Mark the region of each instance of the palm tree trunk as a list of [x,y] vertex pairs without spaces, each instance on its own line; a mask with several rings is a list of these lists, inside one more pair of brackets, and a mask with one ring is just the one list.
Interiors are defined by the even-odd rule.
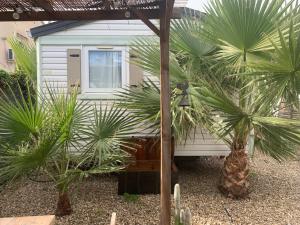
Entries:
[[249,187],[248,176],[249,174],[248,159],[247,155],[245,151],[245,144],[234,142],[232,145],[231,153],[227,156],[225,160],[219,187],[219,190],[228,197],[235,198],[242,198],[247,196],[249,192],[248,187]]
[[70,215],[72,211],[71,204],[69,199],[68,192],[66,191],[59,191],[59,195],[57,205],[56,211],[55,215],[58,216],[63,216]]

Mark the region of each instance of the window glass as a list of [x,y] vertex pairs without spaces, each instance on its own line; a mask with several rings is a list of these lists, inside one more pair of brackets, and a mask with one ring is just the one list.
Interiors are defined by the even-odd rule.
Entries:
[[89,53],[89,88],[122,88],[122,51],[104,51],[90,50]]

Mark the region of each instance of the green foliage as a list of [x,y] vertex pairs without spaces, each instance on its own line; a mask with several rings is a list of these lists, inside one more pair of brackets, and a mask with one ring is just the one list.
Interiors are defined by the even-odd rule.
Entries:
[[[277,118],[277,111],[280,101],[285,100],[297,108],[299,104],[299,56],[300,52],[299,43],[299,8],[298,4],[286,3],[282,0],[247,0],[243,1],[235,0],[213,0],[207,9],[208,13],[204,21],[194,18],[179,20],[172,23],[170,45],[171,113],[173,133],[177,139],[186,139],[193,129],[200,126],[205,128],[231,146],[236,142],[241,146],[246,146],[251,135],[254,139],[253,147],[280,161],[294,155],[299,142],[300,121]],[[121,92],[121,106],[129,109],[131,113],[141,121],[147,122],[149,127],[159,130],[160,113],[159,108],[159,87],[152,83],[146,81],[138,87]],[[160,71],[158,44],[154,41],[140,39],[132,45],[137,57],[135,63],[147,72],[154,76],[158,76]],[[189,82],[188,94],[191,107],[183,108],[177,107],[180,98],[176,83]]]
[[[193,130],[200,124],[206,123],[210,123],[210,119],[207,115],[206,107],[199,101],[198,93],[193,83],[198,80],[198,75],[202,74],[209,80],[209,76],[206,72],[210,69],[206,59],[214,49],[211,45],[204,42],[199,36],[198,30],[201,30],[201,24],[187,19],[172,23],[171,42],[170,70],[171,78],[171,102],[172,128],[173,134],[179,142],[184,141],[191,135]],[[129,88],[117,94],[121,99],[120,106],[126,108],[148,128],[152,129],[153,132],[158,133],[160,124],[160,90],[156,83],[149,80],[141,84],[136,88]],[[155,40],[143,39],[139,39],[133,44],[132,51],[138,57],[132,62],[139,66],[145,71],[154,76],[159,77],[160,71],[160,62],[159,45]],[[189,88],[188,90],[190,107],[184,109],[178,105],[182,97],[182,90],[177,89],[176,84],[189,82]],[[197,30],[191,30],[189,26],[197,28]],[[196,71],[196,67],[199,74],[191,72]],[[193,48],[198,45],[197,49]]]
[[34,43],[30,42],[26,42],[22,41],[15,37],[11,37],[8,41],[14,53],[17,66],[17,69],[24,72],[28,77],[34,81],[36,81],[37,71],[37,70],[36,49]]
[[[4,94],[3,92],[3,96],[0,100],[0,106],[1,104],[0,113],[1,118],[0,123],[0,134],[1,132],[0,143],[1,145],[7,144],[11,146],[15,146],[23,142],[31,142],[33,137],[37,137],[43,124],[46,119],[47,114],[43,110],[42,108],[35,104],[35,100],[29,95],[27,99],[22,93],[21,89],[19,89],[20,94],[21,98],[19,100],[11,89],[11,95]],[[13,96],[13,103],[11,100],[11,96]]]
[[226,60],[228,65],[237,70],[245,66],[246,61],[257,55],[262,55],[266,51],[273,49],[270,39],[277,43],[279,40],[277,30],[278,26],[284,29],[287,24],[286,22],[290,17],[293,10],[289,10],[293,1],[285,5],[285,0],[246,0],[242,1],[238,0],[212,0],[206,8],[207,14],[205,21],[204,35],[219,48],[216,57]]
[[[158,86],[150,80],[139,85],[137,88],[130,88],[120,92],[116,95],[120,98],[120,103],[118,103],[119,106],[128,109],[133,116],[142,124],[144,125],[145,129],[149,129],[149,132],[152,132],[156,134],[160,133],[160,91]],[[195,93],[193,89],[190,90],[190,97],[189,101],[191,106],[186,109],[184,109],[178,105],[182,97],[180,93],[182,92],[172,85],[171,102],[172,126],[172,131],[174,136],[176,137],[177,141],[185,141],[186,139],[201,121],[204,123],[204,117],[206,117],[204,111],[199,111],[203,105],[199,104],[197,96],[193,95],[198,93]]]
[[5,72],[7,71],[0,70],[0,90],[1,88],[0,96],[4,94],[3,93],[9,96],[11,100],[13,100],[13,96],[11,95],[11,91],[13,91],[14,95],[17,99],[21,98],[19,89],[21,89],[21,92],[24,96],[26,100],[29,95],[35,96],[35,91],[34,84],[29,78],[28,80],[28,76],[21,71],[17,71],[12,73]]
[[124,192],[123,197],[126,202],[132,203],[136,203],[139,199],[139,195],[133,194],[125,193]]
[[[281,40],[277,43],[272,41],[272,45],[274,49],[270,54],[271,59],[264,57],[256,57],[248,66],[255,69],[255,71],[247,75],[253,75],[256,83],[262,91],[268,91],[268,93],[263,93],[264,98],[268,98],[270,102],[278,102],[282,97],[287,104],[299,110],[300,108],[299,102],[300,88],[300,33],[296,31],[298,24],[292,20],[289,27],[288,32],[283,33],[282,29],[278,29],[278,34]],[[260,99],[260,101],[265,101],[265,99]]]
[[[1,96],[0,102],[0,183],[13,180],[23,176],[32,176],[33,174],[40,173],[47,175],[54,181],[57,188],[60,192],[66,192],[69,186],[74,180],[84,178],[90,174],[105,173],[119,170],[124,167],[124,157],[127,155],[122,151],[122,147],[126,145],[126,139],[132,130],[130,118],[124,116],[126,111],[116,108],[106,109],[93,109],[83,101],[78,100],[76,90],[69,94],[60,93],[57,89],[48,88],[47,92],[38,95],[39,105],[30,93],[26,98],[19,89],[21,98],[16,98],[12,89],[10,95],[13,96],[14,101],[7,95]],[[79,168],[92,161],[97,162],[84,171]]]
[[0,87],[2,88],[6,86],[7,85],[7,81],[9,81],[10,77],[9,78],[9,73],[7,71],[3,70],[0,69]]
[[136,120],[128,116],[127,111],[117,107],[113,106],[111,108],[100,106],[100,108],[93,111],[94,115],[90,125],[83,131],[84,137],[81,138],[81,140],[86,142],[86,146],[85,150],[83,154],[86,159],[95,164],[100,166],[107,166],[108,162],[109,165],[114,167],[120,169],[124,167],[125,159],[129,156],[123,149],[130,146],[130,143],[127,139],[134,133],[133,128],[136,124]]

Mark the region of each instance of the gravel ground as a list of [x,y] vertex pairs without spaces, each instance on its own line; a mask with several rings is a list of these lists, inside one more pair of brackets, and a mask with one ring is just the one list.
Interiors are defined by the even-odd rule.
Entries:
[[[290,161],[280,164],[262,155],[257,155],[251,163],[251,193],[248,199],[240,200],[225,199],[218,191],[216,187],[222,164],[222,160],[215,158],[202,158],[196,161],[181,163],[179,180],[181,185],[183,206],[189,206],[192,212],[194,225],[227,225],[231,224],[276,225],[300,225],[300,161]],[[70,216],[58,219],[57,225],[92,225],[109,224],[109,217],[112,212],[117,212],[118,224],[129,225],[150,225],[158,224],[159,202],[159,196],[155,195],[140,196],[137,202],[126,202],[123,197],[117,195],[117,179],[113,176],[92,178],[72,187],[72,201],[74,213]],[[0,217],[34,215],[53,214],[56,202],[56,191],[50,183],[38,183],[25,180],[5,188],[0,194]]]

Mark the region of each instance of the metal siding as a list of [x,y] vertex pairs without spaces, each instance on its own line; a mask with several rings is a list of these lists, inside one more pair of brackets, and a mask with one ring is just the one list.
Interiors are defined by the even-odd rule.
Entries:
[[[144,31],[140,30],[142,25],[134,21],[127,22],[125,21],[105,21],[105,25],[103,21],[96,21],[91,24],[87,24],[68,31],[60,32],[60,36],[58,34],[41,37],[37,43],[38,57],[38,71],[40,71],[38,82],[42,90],[46,90],[47,84],[59,92],[67,92],[67,49],[76,48],[80,48],[84,45],[128,45],[135,39],[138,32],[143,35],[147,34],[148,36],[153,34],[148,28],[144,26]],[[175,148],[175,155],[180,156],[200,156],[221,155],[225,155],[229,154],[229,148],[224,144],[206,132],[197,130],[196,135],[194,140],[189,140],[184,144],[177,144]],[[99,100],[99,96],[88,96],[83,94],[79,96],[80,99],[98,107],[103,106],[111,106],[115,99],[102,97],[102,100]],[[88,35],[94,32],[98,25],[102,28],[107,26],[108,27],[119,28],[114,30],[115,36],[94,36]],[[159,85],[159,79],[149,74],[144,73],[144,80],[151,79]],[[112,30],[101,30],[109,35],[112,35]],[[79,36],[72,36],[69,34],[76,34]],[[86,29],[88,28],[92,28],[92,30]]]

